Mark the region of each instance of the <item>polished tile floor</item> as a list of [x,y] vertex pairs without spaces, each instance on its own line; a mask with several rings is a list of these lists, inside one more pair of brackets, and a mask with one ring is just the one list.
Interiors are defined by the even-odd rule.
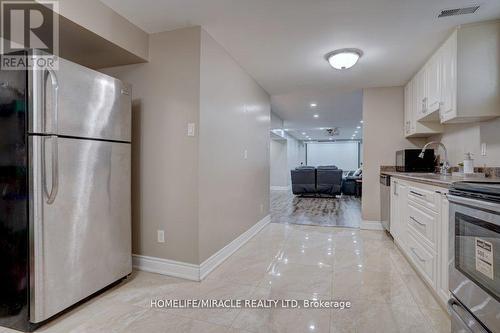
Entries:
[[[143,272],[136,272],[125,282],[63,316],[39,331],[64,333],[77,332],[156,332],[188,333],[285,332],[450,332],[450,322],[447,314],[443,311],[391,240],[384,232],[341,228],[291,225],[271,223],[200,283]],[[325,309],[211,309],[199,310],[161,309],[151,308],[151,299],[335,299],[352,301],[352,308],[343,310]],[[0,329],[1,333],[14,332]]]
[[324,197],[322,198],[294,196],[290,191],[279,191],[271,191],[271,216],[273,222],[278,223],[305,225],[332,226],[337,226],[355,228],[360,227],[362,219],[361,214],[361,199],[353,196]]

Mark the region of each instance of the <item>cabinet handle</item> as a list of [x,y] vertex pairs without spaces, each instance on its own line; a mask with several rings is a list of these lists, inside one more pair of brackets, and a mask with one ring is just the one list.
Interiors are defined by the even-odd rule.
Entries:
[[410,193],[420,197],[423,197],[424,195],[420,193],[416,192],[412,190],[410,190]]
[[417,253],[415,248],[411,247],[411,250],[416,257],[422,262],[423,262],[427,261],[424,259]]
[[410,219],[414,221],[415,222],[420,225],[425,226],[426,224],[419,221],[415,218],[411,216],[410,215]]

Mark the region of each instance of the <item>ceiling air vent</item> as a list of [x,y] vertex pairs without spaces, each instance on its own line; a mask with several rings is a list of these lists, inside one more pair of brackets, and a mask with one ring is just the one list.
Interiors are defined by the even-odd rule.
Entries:
[[442,10],[440,14],[439,13],[438,18],[453,16],[459,15],[470,14],[474,13],[478,10],[480,6],[479,5],[475,5],[473,6],[472,6],[461,8],[450,9]]

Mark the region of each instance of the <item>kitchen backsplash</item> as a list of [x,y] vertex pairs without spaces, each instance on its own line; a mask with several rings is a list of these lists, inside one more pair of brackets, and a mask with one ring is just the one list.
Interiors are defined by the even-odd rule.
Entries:
[[[473,154],[474,164],[477,167],[495,167],[500,166],[500,136],[498,130],[500,127],[500,117],[493,120],[468,124],[445,125],[445,133],[431,137],[427,141],[440,141],[447,147],[449,160],[452,166],[456,166],[465,159],[465,153],[470,152]],[[481,147],[483,143],[486,145],[486,156],[482,156]],[[437,154],[442,155],[442,150],[437,148]]]

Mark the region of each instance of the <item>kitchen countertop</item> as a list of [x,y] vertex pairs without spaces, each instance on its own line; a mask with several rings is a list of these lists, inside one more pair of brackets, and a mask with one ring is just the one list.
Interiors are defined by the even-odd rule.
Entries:
[[443,175],[436,173],[409,173],[389,171],[381,171],[381,174],[390,175],[390,176],[422,183],[448,188],[454,183],[464,181],[493,183],[500,182],[500,178],[489,178],[473,177],[461,176]]

